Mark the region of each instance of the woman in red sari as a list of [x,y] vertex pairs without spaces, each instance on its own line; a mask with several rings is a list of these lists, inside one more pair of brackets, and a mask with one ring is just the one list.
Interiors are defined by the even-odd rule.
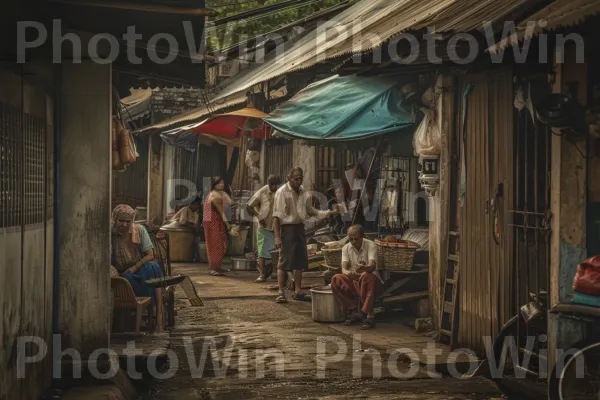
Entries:
[[212,179],[211,186],[211,191],[204,203],[203,222],[209,266],[211,270],[210,274],[214,276],[224,276],[225,271],[220,267],[228,247],[228,240],[226,232],[230,230],[230,225],[224,211],[224,203],[228,198],[224,192],[225,185],[223,179],[217,176]]

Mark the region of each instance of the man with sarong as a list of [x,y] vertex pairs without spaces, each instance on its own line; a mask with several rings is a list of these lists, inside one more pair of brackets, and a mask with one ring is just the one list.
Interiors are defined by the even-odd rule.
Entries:
[[317,210],[313,207],[310,192],[304,190],[302,186],[303,178],[303,170],[299,167],[294,167],[287,176],[288,182],[276,191],[274,198],[273,223],[275,238],[275,245],[280,249],[279,254],[277,272],[278,278],[279,294],[276,299],[276,303],[287,303],[285,292],[285,283],[288,272],[292,272],[294,277],[294,292],[293,299],[300,301],[312,301],[311,297],[302,291],[302,272],[308,269],[308,257],[304,223],[311,218],[323,219],[340,213],[336,210]]
[[370,329],[375,327],[375,318],[373,308],[374,302],[384,289],[384,285],[376,266],[377,254],[376,244],[372,240],[365,239],[364,230],[361,225],[352,225],[348,231],[349,242],[342,248],[342,272],[333,276],[331,283],[331,288],[334,296],[338,302],[348,313],[346,325],[350,325],[362,322],[362,329]]
[[257,236],[258,248],[258,268],[260,276],[256,280],[256,282],[264,282],[268,276],[265,266],[265,260],[271,260],[271,251],[275,250],[275,236],[273,230],[273,215],[274,195],[281,184],[281,177],[274,175],[270,175],[267,180],[267,184],[257,191],[247,203],[246,209],[249,214],[258,219],[259,227]]

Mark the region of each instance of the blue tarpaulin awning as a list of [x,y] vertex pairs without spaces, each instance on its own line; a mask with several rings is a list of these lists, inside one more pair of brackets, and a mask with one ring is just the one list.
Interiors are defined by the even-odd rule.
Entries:
[[413,108],[399,89],[408,82],[406,76],[376,76],[364,77],[354,76],[334,76],[312,84],[299,92],[291,99],[272,112],[270,117],[264,118],[265,122],[273,127],[281,136],[309,140],[344,141],[362,139],[378,135],[396,132],[415,126],[417,118]]

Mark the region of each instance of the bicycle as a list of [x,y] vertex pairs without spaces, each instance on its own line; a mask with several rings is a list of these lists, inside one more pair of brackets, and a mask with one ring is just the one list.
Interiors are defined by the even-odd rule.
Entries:
[[584,339],[577,342],[569,348],[575,352],[571,354],[567,354],[563,359],[558,359],[552,371],[549,382],[549,394],[551,400],[600,399],[600,340],[600,308],[574,304],[558,304],[551,309],[549,313],[580,322],[583,322],[587,332]]
[[[547,327],[546,306],[547,292],[540,291],[539,296],[533,293],[528,293],[531,301],[520,308],[519,314],[515,315],[502,327],[493,344],[494,361],[498,363],[500,375],[492,377],[499,389],[505,394],[509,394],[514,390],[504,381],[513,377],[517,378],[522,375],[539,382],[544,381],[544,372],[546,358],[543,354],[547,347],[546,339]],[[513,363],[514,353],[516,352],[517,364]]]

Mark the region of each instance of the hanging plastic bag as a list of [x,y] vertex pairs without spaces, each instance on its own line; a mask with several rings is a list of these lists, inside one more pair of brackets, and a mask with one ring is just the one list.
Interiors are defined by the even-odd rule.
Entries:
[[583,263],[579,264],[573,281],[573,290],[580,293],[595,296],[600,296],[600,256],[593,256],[593,257],[586,259]]
[[435,110],[425,108],[421,108],[421,111],[425,114],[423,120],[415,131],[413,139],[413,146],[415,151],[415,155],[419,156],[430,155],[440,155],[441,151],[441,134],[438,126],[436,117],[437,117]]

